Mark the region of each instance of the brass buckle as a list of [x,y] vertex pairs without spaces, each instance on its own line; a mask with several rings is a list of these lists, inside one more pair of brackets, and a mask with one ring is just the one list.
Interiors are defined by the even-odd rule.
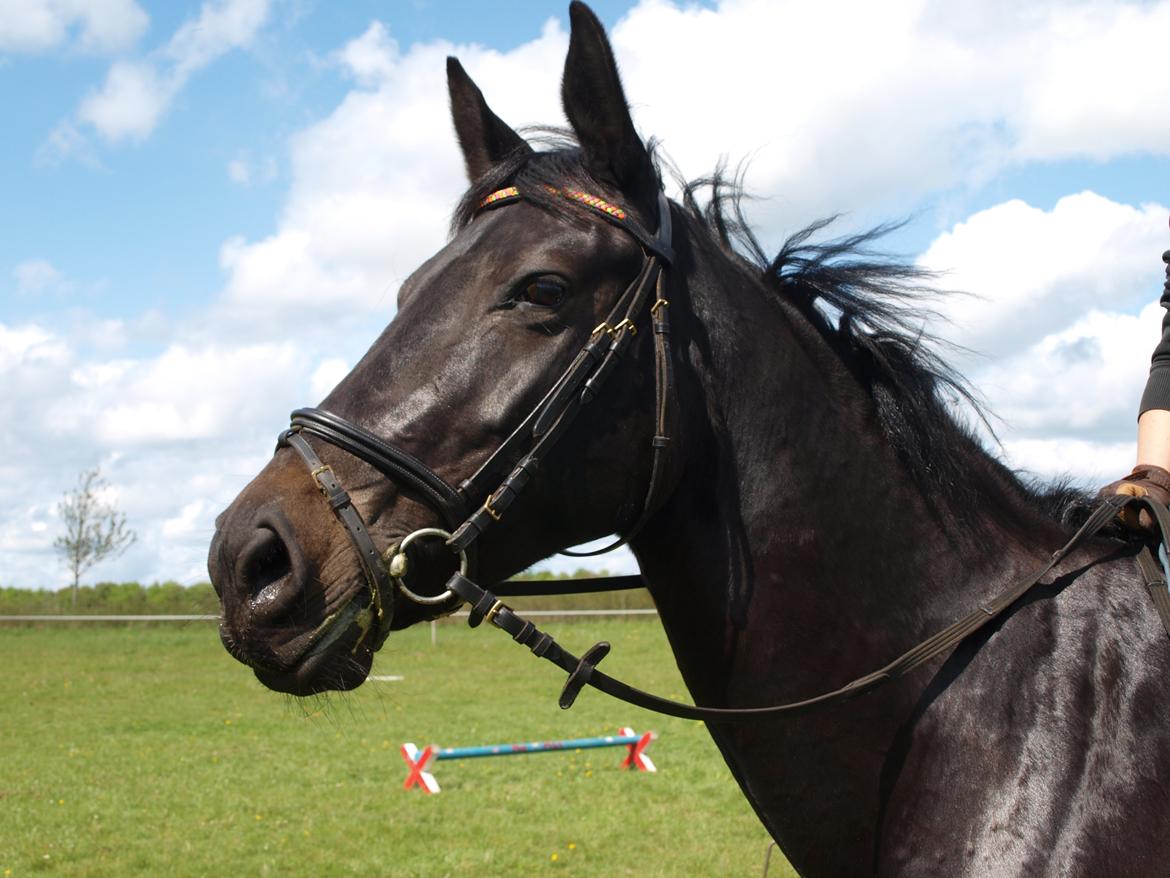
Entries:
[[631,336],[636,336],[637,332],[637,329],[633,322],[628,318],[623,318],[613,329],[612,335],[615,336],[625,329],[629,330]]
[[510,609],[501,600],[496,599],[492,607],[487,612],[484,617],[485,621],[491,623],[499,612],[503,609]]
[[492,497],[490,497],[483,503],[483,510],[487,512],[492,519],[497,522],[501,520],[502,514],[491,506]]
[[654,316],[660,308],[665,306],[669,306],[669,301],[664,298],[658,298],[653,304],[650,309],[650,314]]
[[591,339],[597,335],[598,333],[603,331],[612,338],[615,336],[615,328],[609,325],[608,322],[603,322],[594,328],[590,334]]
[[[330,492],[322,482],[320,477],[324,472],[329,472],[331,476],[334,476],[331,466],[327,464],[321,464],[320,466],[314,467],[311,471],[311,476],[321,492],[328,497]],[[333,481],[336,481],[335,476]]]

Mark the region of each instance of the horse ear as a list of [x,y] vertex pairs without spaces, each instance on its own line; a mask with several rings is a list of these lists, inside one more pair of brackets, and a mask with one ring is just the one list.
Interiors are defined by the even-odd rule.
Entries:
[[455,57],[447,57],[447,72],[451,109],[458,140],[462,150],[469,179],[473,183],[492,167],[508,156],[520,151],[531,152],[531,146],[489,108],[480,90],[471,79]]
[[571,36],[562,83],[562,99],[565,112],[576,134],[589,170],[600,179],[614,184],[622,191],[633,196],[640,205],[648,207],[655,203],[658,181],[648,153],[634,128],[611,47],[601,23],[589,7],[579,1],[570,4]]

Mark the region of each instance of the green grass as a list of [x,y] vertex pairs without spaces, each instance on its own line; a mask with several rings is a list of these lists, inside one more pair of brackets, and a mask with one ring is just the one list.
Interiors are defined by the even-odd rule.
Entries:
[[[352,693],[299,701],[269,692],[221,649],[212,624],[181,627],[45,627],[0,629],[0,878],[30,875],[91,876],[365,875],[369,876],[518,875],[756,875],[768,840],[702,725],[655,716],[587,690],[570,712],[555,706],[562,677],[499,632],[441,624],[435,648],[426,626],[391,636],[372,673],[403,675],[403,682],[369,683]],[[622,749],[609,749],[436,763],[439,796],[401,789],[407,771],[397,749],[405,740],[451,746],[611,734],[620,724],[661,733],[650,751],[660,769],[656,775],[619,771]],[[656,619],[546,624],[576,652],[600,638],[616,644],[606,669],[654,690],[681,697],[685,691]],[[772,876],[793,874],[773,862]]]

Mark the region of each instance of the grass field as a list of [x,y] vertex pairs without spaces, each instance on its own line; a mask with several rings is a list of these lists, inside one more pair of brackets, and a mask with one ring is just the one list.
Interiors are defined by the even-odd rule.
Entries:
[[[402,682],[369,682],[353,693],[299,701],[269,692],[221,649],[212,624],[182,626],[0,628],[0,875],[121,876],[329,876],[560,875],[693,876],[758,875],[768,839],[701,725],[652,715],[587,690],[568,713],[556,707],[560,676],[500,633],[442,624],[433,648],[427,626],[393,635],[375,663],[373,674],[403,676]],[[661,733],[651,750],[658,774],[627,773],[617,769],[623,750],[609,749],[437,763],[438,797],[401,789],[406,770],[397,749],[404,740],[453,746],[611,734],[620,724]],[[544,624],[577,651],[602,638],[616,644],[606,669],[668,695],[686,695],[656,619]],[[774,860],[770,876],[793,874]]]

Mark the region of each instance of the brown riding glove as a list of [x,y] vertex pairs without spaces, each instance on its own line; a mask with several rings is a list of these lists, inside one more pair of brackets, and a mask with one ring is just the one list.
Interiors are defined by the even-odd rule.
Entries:
[[[1137,465],[1129,475],[1102,488],[1097,496],[1104,498],[1115,495],[1124,495],[1140,497],[1148,496],[1153,500],[1165,506],[1170,506],[1170,472],[1160,467],[1152,465]],[[1119,517],[1124,526],[1133,531],[1148,535],[1156,535],[1156,525],[1148,510],[1144,508],[1127,507],[1119,513]]]

